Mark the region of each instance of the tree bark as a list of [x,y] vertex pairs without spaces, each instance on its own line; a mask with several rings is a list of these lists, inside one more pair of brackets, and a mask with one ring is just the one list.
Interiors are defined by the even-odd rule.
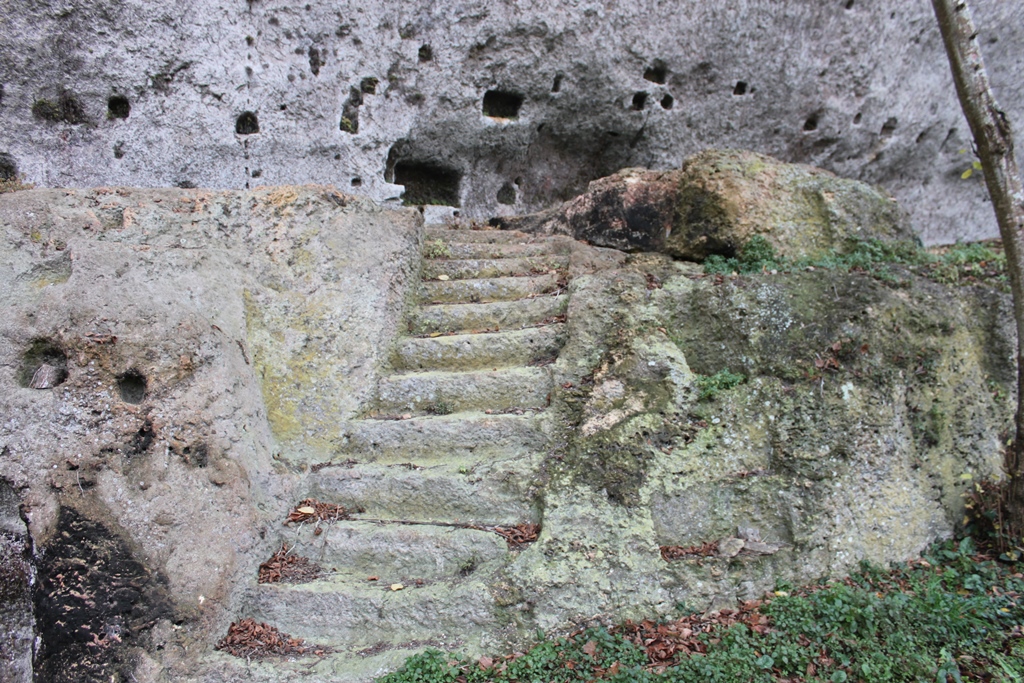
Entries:
[[996,215],[1007,260],[1017,329],[1017,404],[1015,416],[1015,439],[1008,449],[1005,463],[1008,479],[1008,495],[1009,529],[1018,544],[1024,531],[1024,459],[1020,455],[1024,446],[1024,310],[1024,191],[1015,154],[1010,122],[998,105],[991,91],[971,13],[966,0],[932,0],[961,105],[972,132],[988,190]]

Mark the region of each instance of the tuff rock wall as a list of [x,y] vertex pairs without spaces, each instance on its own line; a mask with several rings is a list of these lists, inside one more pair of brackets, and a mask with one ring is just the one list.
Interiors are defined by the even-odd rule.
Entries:
[[[671,168],[705,147],[743,147],[885,186],[911,212],[915,229],[930,243],[995,236],[996,230],[980,178],[960,179],[973,158],[928,0],[729,0],[724,2],[632,0],[401,2],[302,3],[279,0],[97,0],[0,0],[0,175],[22,174],[40,186],[167,186],[230,188],[309,182],[327,183],[383,201],[405,195],[415,203],[461,204],[466,215],[522,214],[555,204],[584,189],[587,182],[628,166]],[[996,94],[1015,122],[1024,115],[1024,89],[1016,77],[1024,51],[1024,4],[1007,0],[973,2]]]

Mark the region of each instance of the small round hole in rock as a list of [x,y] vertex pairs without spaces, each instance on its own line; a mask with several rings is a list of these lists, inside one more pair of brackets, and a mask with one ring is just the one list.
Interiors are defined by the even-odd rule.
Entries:
[[671,109],[674,105],[674,98],[669,94],[665,94],[662,98],[660,102],[661,107],[666,110]]
[[488,117],[513,119],[517,117],[524,100],[524,96],[518,93],[508,91],[494,90],[490,90],[485,93],[482,104],[483,114]]
[[855,3],[855,0],[848,0],[845,4],[845,9],[848,10],[852,9]]
[[809,116],[804,122],[803,129],[805,132],[809,132],[817,130],[819,123],[819,113],[814,113]]
[[898,117],[891,117],[886,120],[881,129],[880,134],[883,137],[890,137],[894,132],[898,125]]
[[562,74],[559,74],[555,76],[552,86],[551,92],[558,92],[560,91],[563,79],[564,78]]
[[142,373],[135,369],[131,369],[117,377],[118,390],[121,398],[124,402],[134,404],[141,404],[144,400],[147,388],[147,379]]
[[633,95],[632,100],[632,109],[638,111],[644,110],[648,96],[647,92],[638,92]]
[[733,94],[737,96],[742,96],[747,94],[748,88],[748,84],[743,81],[737,81],[734,88]]
[[855,116],[853,120],[853,124],[856,125],[860,125],[860,124],[862,120],[862,113],[858,112]]
[[27,388],[40,389],[49,389],[63,383],[68,378],[67,365],[67,356],[61,348],[48,339],[37,339],[32,341],[23,353],[17,379],[20,386]]
[[351,186],[354,187],[358,187],[362,185],[362,179],[359,177],[355,177],[351,179]]
[[419,48],[418,53],[418,58],[420,62],[427,62],[432,61],[433,57],[433,52],[432,47],[428,44],[424,44]]
[[116,95],[108,98],[108,118],[113,119],[125,119],[129,117],[131,109],[130,103],[126,96]]
[[235,130],[236,134],[245,135],[258,134],[260,131],[257,115],[252,112],[244,112],[236,118]]

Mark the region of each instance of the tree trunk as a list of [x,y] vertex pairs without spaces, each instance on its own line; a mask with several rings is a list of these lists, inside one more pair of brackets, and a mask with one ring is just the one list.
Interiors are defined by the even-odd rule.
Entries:
[[1015,438],[1007,453],[1008,498],[1009,526],[1015,543],[1019,543],[1024,530],[1024,460],[1021,455],[1024,444],[1024,308],[1024,192],[1014,150],[1010,121],[999,107],[991,91],[971,14],[966,0],[932,0],[963,112],[970,126],[982,167],[986,184],[996,215],[1007,260],[1017,329],[1017,404],[1015,416]]

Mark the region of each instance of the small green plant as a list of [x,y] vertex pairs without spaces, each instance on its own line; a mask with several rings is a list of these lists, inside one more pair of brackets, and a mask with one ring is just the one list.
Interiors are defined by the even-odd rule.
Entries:
[[350,118],[343,116],[340,122],[340,127],[342,131],[352,134],[355,134],[357,130],[354,122]]
[[445,401],[436,401],[425,408],[427,412],[434,415],[448,415],[455,412],[455,408],[453,404]]
[[450,244],[439,238],[438,239],[430,240],[425,243],[423,253],[426,258],[435,259],[450,258],[451,254]]
[[717,394],[722,391],[726,391],[734,388],[746,380],[746,376],[724,369],[712,375],[698,375],[696,381],[696,386],[698,390],[698,401],[713,400]]
[[1008,287],[1005,255],[1002,250],[983,243],[960,244],[928,250],[911,241],[853,240],[844,251],[832,250],[816,258],[790,259],[778,255],[768,240],[761,236],[754,236],[740,248],[736,256],[729,258],[719,255],[709,256],[704,263],[704,273],[719,275],[738,274],[742,275],[766,272],[823,269],[846,271],[856,270],[863,271],[884,282],[895,285],[906,284],[906,279],[894,266],[898,266],[942,284],[972,284],[986,282],[1006,291]]
[[777,254],[773,245],[764,237],[760,235],[754,235],[739,249],[736,257],[727,258],[720,255],[712,255],[707,258],[704,264],[705,272],[711,274],[729,274],[734,273],[747,274],[780,269],[785,267],[785,261]]

